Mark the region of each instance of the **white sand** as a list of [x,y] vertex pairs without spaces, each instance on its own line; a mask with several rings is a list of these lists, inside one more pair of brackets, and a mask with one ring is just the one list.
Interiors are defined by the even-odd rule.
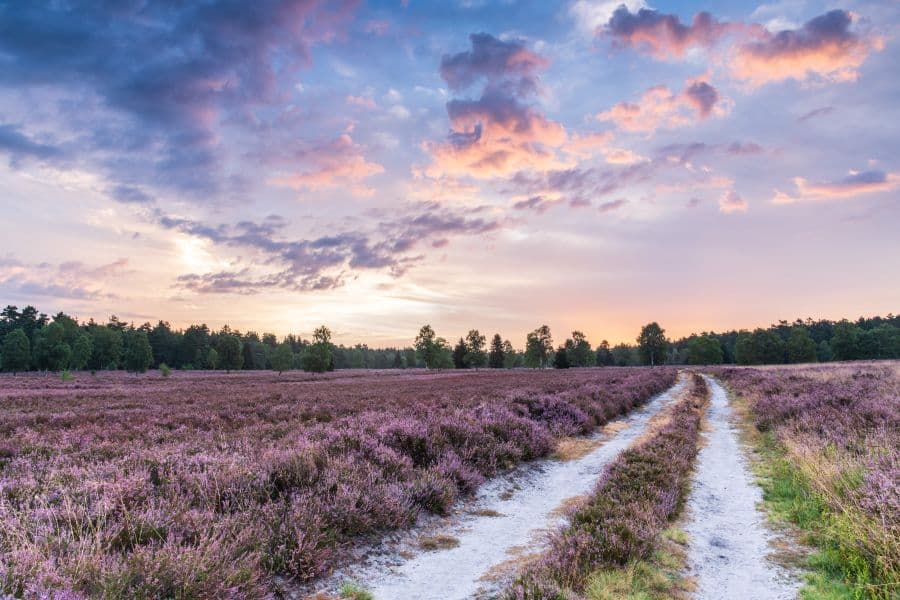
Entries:
[[732,413],[725,390],[716,382],[707,377],[711,392],[711,403],[708,415],[708,430],[704,435],[707,444],[699,452],[693,486],[687,505],[688,524],[684,527],[690,538],[689,561],[689,574],[696,578],[697,588],[695,597],[701,600],[719,600],[725,598],[748,600],[776,600],[796,598],[799,582],[784,569],[767,558],[771,551],[769,544],[774,535],[765,526],[765,515],[756,507],[763,497],[743,454],[743,448],[731,423]]
[[[478,516],[469,512],[448,520],[437,529],[429,529],[428,535],[445,534],[459,539],[459,546],[447,550],[423,551],[408,542],[405,548],[395,548],[391,561],[377,560],[342,571],[326,585],[332,589],[341,581],[354,580],[373,593],[375,598],[387,600],[449,600],[470,598],[497,591],[513,572],[505,572],[505,577],[482,579],[488,572],[517,557],[517,549],[532,553],[545,549],[547,531],[564,524],[565,520],[559,508],[569,499],[591,492],[605,466],[644,432],[650,418],[666,406],[684,386],[684,379],[676,385],[624,418],[621,428],[607,440],[583,456],[570,461],[540,460],[519,469],[516,477],[502,477],[489,481],[480,488],[476,501],[468,510],[487,509],[502,513],[498,517]],[[400,550],[414,551],[415,555],[406,561],[398,558]],[[519,486],[510,497],[510,481]]]

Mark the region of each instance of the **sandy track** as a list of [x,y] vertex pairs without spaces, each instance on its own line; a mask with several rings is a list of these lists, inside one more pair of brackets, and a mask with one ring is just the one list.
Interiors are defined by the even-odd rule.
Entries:
[[718,600],[724,598],[740,598],[744,600],[776,600],[796,598],[799,582],[789,573],[766,557],[772,552],[769,544],[774,535],[765,525],[765,516],[757,507],[763,496],[747,463],[735,429],[731,422],[733,415],[724,389],[713,379],[706,377],[712,395],[708,416],[708,430],[704,435],[705,443],[698,456],[692,491],[687,503],[687,524],[684,528],[690,537],[689,572],[695,579],[697,586],[695,597],[701,600]]
[[[607,426],[608,439],[585,454],[569,461],[541,460],[519,468],[512,475],[491,480],[482,486],[474,502],[465,507],[465,512],[444,521],[437,527],[419,527],[418,535],[451,536],[460,542],[457,547],[424,552],[415,545],[416,529],[407,536],[407,542],[384,556],[369,557],[369,563],[344,570],[326,583],[325,590],[334,590],[342,581],[353,580],[370,590],[376,599],[435,600],[450,600],[489,596],[500,588],[514,572],[514,568],[525,552],[533,554],[545,549],[547,532],[566,523],[563,509],[569,501],[589,492],[608,463],[644,433],[649,421],[671,402],[685,386],[684,376],[676,385],[622,419]],[[487,512],[498,516],[481,516]]]

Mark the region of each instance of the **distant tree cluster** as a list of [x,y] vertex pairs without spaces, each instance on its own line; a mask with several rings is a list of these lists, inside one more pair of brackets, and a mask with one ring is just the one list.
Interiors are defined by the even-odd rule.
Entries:
[[797,363],[900,358],[900,316],[889,315],[885,317],[860,318],[856,321],[804,320],[797,319],[793,322],[781,321],[767,328],[757,328],[752,331],[742,330],[719,333],[710,332],[692,336],[679,340],[672,345],[668,363],[713,364],[723,363],[744,365]]
[[219,331],[211,331],[207,325],[193,325],[183,330],[175,329],[163,320],[152,326],[149,322],[139,326],[125,323],[113,315],[105,325],[92,320],[82,323],[61,312],[51,318],[29,305],[23,309],[11,305],[0,311],[0,369],[14,373],[23,371],[120,370],[141,373],[155,367],[168,374],[172,369],[216,369],[225,370],[272,369],[278,371],[297,369],[318,372],[353,366],[383,368],[406,364],[414,350],[408,348],[405,358],[399,349],[371,350],[364,346],[349,348],[332,345],[330,331],[325,327],[316,328],[311,342],[289,334],[280,343],[274,334],[241,333],[226,326]]
[[172,369],[273,370],[280,372],[295,369],[317,372],[348,368],[386,369],[391,368],[467,369],[599,367],[672,364],[774,364],[900,358],[900,316],[861,318],[856,321],[781,321],[769,327],[748,331],[706,332],[671,341],[656,321],[643,326],[634,344],[611,345],[604,339],[595,349],[582,331],[575,331],[555,348],[549,326],[542,325],[526,335],[524,351],[517,351],[509,340],[495,333],[490,341],[474,328],[452,346],[429,325],[422,326],[411,348],[370,348],[363,344],[348,347],[333,344],[330,330],[323,326],[315,330],[310,341],[291,334],[279,341],[273,333],[239,332],[226,326],[213,332],[205,323],[175,330],[168,322],[128,324],[113,316],[104,325],[93,320],[82,323],[61,312],[50,318],[30,305],[21,310],[11,305],[0,311],[0,368],[5,371],[125,370],[140,373],[155,367],[167,375]]

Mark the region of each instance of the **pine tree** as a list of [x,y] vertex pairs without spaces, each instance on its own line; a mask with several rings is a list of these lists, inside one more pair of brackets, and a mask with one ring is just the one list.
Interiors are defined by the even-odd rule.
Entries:
[[495,334],[492,339],[488,359],[488,366],[493,369],[502,368],[504,367],[504,351],[502,339],[499,334]]
[[454,369],[464,369],[469,367],[466,360],[467,348],[465,340],[460,338],[453,350],[452,357]]
[[557,369],[566,369],[570,368],[570,364],[567,350],[564,346],[560,346],[557,350],[553,362],[553,367]]

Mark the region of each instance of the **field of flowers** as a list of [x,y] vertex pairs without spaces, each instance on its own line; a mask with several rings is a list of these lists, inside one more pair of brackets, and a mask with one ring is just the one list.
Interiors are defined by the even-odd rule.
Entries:
[[687,494],[690,474],[698,449],[701,419],[708,402],[708,387],[701,376],[693,374],[689,390],[665,415],[665,421],[652,430],[643,441],[623,452],[606,470],[590,496],[569,517],[569,524],[553,535],[549,548],[539,559],[528,565],[503,595],[506,600],[552,600],[579,597],[590,574],[599,569],[620,568],[633,561],[647,558],[659,541],[661,532],[678,512]]
[[900,364],[882,363],[813,366],[797,368],[723,368],[716,373],[740,396],[748,402],[757,428],[769,445],[767,498],[806,533],[809,542],[820,550],[813,560],[825,579],[832,578],[839,583],[811,583],[825,589],[831,588],[855,598],[897,598],[900,593]]
[[675,369],[592,369],[544,372],[485,371],[476,373],[342,372],[319,376],[299,374],[178,372],[167,378],[116,373],[78,374],[72,382],[39,375],[3,377],[0,387],[0,593],[29,598],[251,598],[277,595],[284,580],[313,580],[341,561],[341,549],[356,539],[412,525],[421,511],[441,513],[488,477],[515,464],[550,454],[558,437],[583,434],[632,409],[673,384]]

